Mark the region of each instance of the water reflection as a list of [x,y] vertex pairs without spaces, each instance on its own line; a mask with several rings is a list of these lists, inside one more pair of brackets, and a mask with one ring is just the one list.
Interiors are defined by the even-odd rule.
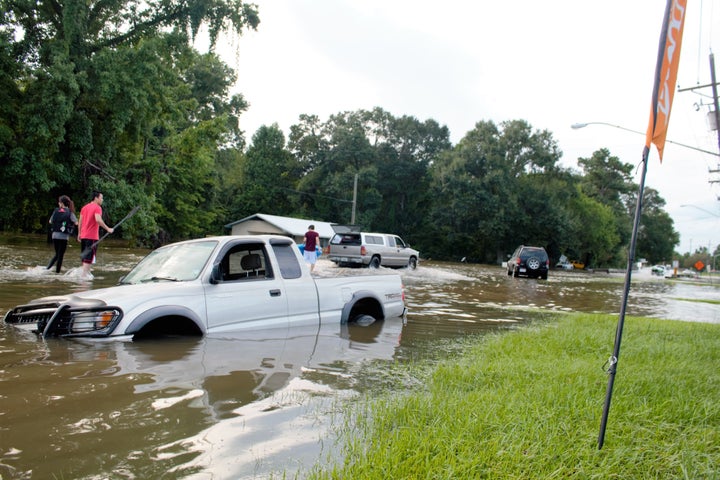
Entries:
[[[334,397],[336,393],[357,388],[355,370],[371,360],[390,360],[399,344],[403,325],[401,319],[393,319],[364,327],[351,325],[256,332],[250,335],[168,340],[163,342],[70,342],[53,338],[43,342],[14,329],[4,328],[3,345],[13,345],[13,351],[3,351],[3,380],[14,386],[3,394],[3,423],[14,435],[3,435],[0,474],[5,478],[21,478],[32,470],[31,478],[91,478],[99,472],[121,475],[126,469],[138,478],[151,478],[173,469],[188,475],[202,462],[192,460],[208,449],[217,449],[232,441],[235,450],[256,451],[259,434],[266,443],[274,439],[291,449],[315,448],[315,421],[308,423],[309,436],[299,435],[293,444],[290,440],[286,416],[301,424],[297,417],[310,397]],[[218,429],[231,429],[232,436],[216,445],[193,446],[195,437],[203,439]],[[264,459],[265,468],[283,470],[285,457]],[[259,458],[250,463],[235,466],[237,471],[255,472]],[[230,420],[242,416],[237,423]]]

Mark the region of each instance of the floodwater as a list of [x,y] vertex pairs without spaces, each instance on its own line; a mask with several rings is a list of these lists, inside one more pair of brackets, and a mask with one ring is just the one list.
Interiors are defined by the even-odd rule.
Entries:
[[[333,427],[344,424],[342,404],[362,393],[398,386],[396,363],[437,359],[449,354],[456,338],[501,329],[517,328],[546,312],[571,311],[615,313],[619,312],[624,278],[622,274],[551,272],[547,281],[510,278],[501,267],[424,261],[416,271],[402,271],[410,311],[406,322],[393,318],[366,327],[339,325],[216,337],[141,342],[44,340],[6,325],[0,325],[0,479],[133,479],[158,478],[227,479],[291,478],[300,478],[317,462],[340,454],[333,440]],[[148,252],[102,244],[92,282],[79,279],[79,245],[71,241],[62,274],[49,273],[42,267],[52,256],[52,246],[39,237],[0,235],[0,313],[39,296],[111,286]],[[648,270],[634,273],[627,314],[691,321],[720,323],[720,306],[691,300],[720,300],[719,283],[677,282],[651,276]],[[320,275],[369,275],[371,270],[344,270],[322,260],[315,271]]]

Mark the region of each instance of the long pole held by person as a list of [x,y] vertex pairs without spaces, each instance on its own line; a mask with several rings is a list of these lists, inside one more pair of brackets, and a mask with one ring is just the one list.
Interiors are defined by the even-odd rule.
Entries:
[[642,159],[642,171],[628,256],[628,260],[621,308],[617,327],[613,353],[608,362],[607,372],[609,376],[598,441],[598,450],[603,447],[613,388],[620,352],[620,347],[631,280],[631,275],[642,209],[642,203],[650,145],[655,143],[661,162],[677,75],[687,0],[667,0],[666,9],[660,39],[658,58],[651,107],[651,112]]
[[[113,231],[119,227],[122,223],[134,216],[136,212],[140,209],[140,206],[136,206],[122,219],[113,226]],[[111,233],[107,231],[103,236],[88,247],[80,254],[83,256],[87,254],[92,250]]]

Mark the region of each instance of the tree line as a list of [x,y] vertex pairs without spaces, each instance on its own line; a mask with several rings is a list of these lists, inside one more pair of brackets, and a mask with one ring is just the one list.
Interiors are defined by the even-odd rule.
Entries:
[[[93,189],[105,192],[105,211],[110,225],[138,204],[142,210],[122,228],[122,236],[148,246],[204,235],[227,233],[223,225],[258,212],[343,223],[350,223],[354,180],[358,176],[356,223],[369,230],[397,233],[429,258],[497,263],[521,243],[544,246],[555,261],[562,254],[595,267],[622,266],[626,260],[637,187],[631,177],[632,168],[602,147],[570,169],[560,164],[562,153],[550,131],[536,129],[522,119],[498,123],[482,119],[454,145],[448,129],[435,120],[393,115],[381,108],[337,113],[324,120],[314,115],[301,115],[286,135],[277,125],[261,126],[248,141],[241,127],[241,114],[249,108],[242,95],[229,93],[237,74],[213,52],[201,53],[191,46],[202,26],[208,31],[212,46],[224,30],[239,34],[260,24],[256,7],[237,0],[64,1],[0,0],[0,179],[5,187],[6,207],[0,211],[0,229],[7,231],[42,232],[58,195],[68,194],[80,205]],[[671,261],[679,237],[657,191],[647,187],[636,257],[655,263]]]

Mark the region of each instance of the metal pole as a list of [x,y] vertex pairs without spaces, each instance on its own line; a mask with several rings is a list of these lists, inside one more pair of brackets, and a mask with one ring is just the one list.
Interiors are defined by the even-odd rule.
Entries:
[[714,108],[715,123],[717,132],[718,140],[718,146],[720,151],[720,111],[716,78],[715,71],[714,54],[711,52],[709,56],[710,64],[711,84],[712,88]]
[[352,204],[351,220],[351,224],[354,225],[355,223],[356,206],[357,202],[357,190],[358,178],[358,174],[355,174],[354,179],[353,199]]
[[642,172],[636,205],[634,221],[628,257],[622,301],[618,324],[616,330],[616,335],[613,353],[608,362],[608,383],[598,439],[598,449],[602,448],[604,441],[605,433],[610,406],[619,355],[625,316],[631,281],[632,270],[641,216],[644,187],[646,177],[649,152],[649,148],[646,146],[643,151],[642,166]]

